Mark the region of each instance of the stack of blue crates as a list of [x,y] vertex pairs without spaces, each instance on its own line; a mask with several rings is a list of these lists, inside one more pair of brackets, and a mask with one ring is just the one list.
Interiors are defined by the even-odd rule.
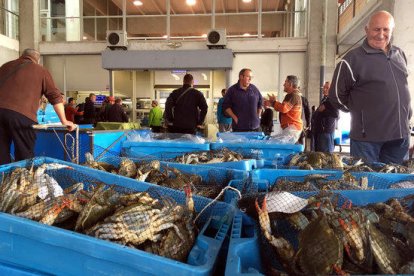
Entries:
[[[20,274],[28,273],[33,274],[84,275],[138,275],[142,274],[151,275],[208,275],[213,273],[220,249],[231,225],[235,210],[234,206],[221,202],[215,202],[200,218],[200,230],[186,263],[180,262],[92,237],[51,226],[44,225],[37,222],[0,212],[0,271],[16,271]],[[153,192],[167,195],[183,205],[185,201],[185,194],[168,188],[158,187],[150,184],[103,172],[55,159],[42,157],[32,160],[28,160],[1,166],[0,171],[4,172],[19,167],[30,167],[33,161],[36,166],[46,163],[59,163],[71,167],[73,171],[96,181],[101,181],[107,184],[114,184],[125,189]],[[194,199],[196,211],[199,212],[212,201],[195,195]]]

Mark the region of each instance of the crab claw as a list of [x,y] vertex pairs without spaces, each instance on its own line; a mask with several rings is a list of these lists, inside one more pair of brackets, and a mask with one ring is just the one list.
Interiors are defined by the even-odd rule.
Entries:
[[184,190],[186,195],[186,204],[188,208],[191,212],[194,212],[194,202],[192,196],[191,186],[192,185],[188,184],[184,186]]
[[265,197],[262,204],[262,208],[260,208],[257,197],[255,203],[255,204],[259,219],[260,227],[261,225],[262,230],[268,233],[269,234],[271,234],[270,219],[268,215],[267,208],[267,202]]

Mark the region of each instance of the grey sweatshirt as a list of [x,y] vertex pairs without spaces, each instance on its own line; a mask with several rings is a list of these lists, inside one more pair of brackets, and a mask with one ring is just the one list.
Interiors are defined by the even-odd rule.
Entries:
[[391,46],[388,54],[380,50],[370,47],[365,39],[361,46],[352,50],[337,64],[329,92],[329,97],[332,104],[343,111],[351,113],[351,129],[350,136],[353,140],[372,142],[382,142],[409,137],[409,122],[412,113],[407,78],[407,61],[404,52],[396,46]]

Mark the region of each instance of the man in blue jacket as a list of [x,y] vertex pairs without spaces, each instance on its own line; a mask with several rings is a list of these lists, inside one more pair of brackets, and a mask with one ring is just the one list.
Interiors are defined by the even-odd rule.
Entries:
[[230,117],[225,116],[224,111],[222,107],[224,99],[224,97],[226,93],[226,89],[222,89],[221,94],[222,94],[222,98],[220,98],[218,103],[217,110],[217,119],[219,126],[219,131],[222,132],[229,132],[233,129],[231,127],[232,125],[232,118]]
[[251,69],[244,68],[239,73],[239,78],[238,82],[229,88],[224,98],[223,107],[224,111],[233,119],[232,124],[232,129],[237,132],[258,131],[260,127],[259,115],[261,114],[262,106],[262,97],[260,92],[257,87],[250,83],[251,81]]
[[365,28],[366,38],[361,46],[348,52],[336,67],[329,93],[330,101],[341,110],[351,113],[351,147],[350,152],[352,156],[362,158],[369,162],[379,161],[386,163],[401,163],[408,152],[409,146],[409,122],[412,114],[410,101],[411,102],[407,79],[407,60],[403,51],[390,43],[395,24],[393,16],[385,11],[380,11],[373,14]]

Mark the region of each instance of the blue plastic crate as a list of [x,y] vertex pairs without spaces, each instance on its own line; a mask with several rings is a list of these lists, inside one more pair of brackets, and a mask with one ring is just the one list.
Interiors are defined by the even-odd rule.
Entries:
[[199,164],[212,167],[216,167],[220,168],[220,167],[238,170],[249,171],[260,168],[264,165],[260,165],[264,162],[260,160],[251,159],[247,159],[245,160],[229,162],[210,163],[208,164]]
[[217,142],[210,145],[211,149],[214,150],[225,148],[235,151],[241,154],[246,158],[265,159],[265,165],[270,164],[279,164],[281,165],[288,164],[292,155],[296,154],[303,151],[304,149],[303,145],[295,144],[279,144],[269,143],[258,141],[253,142],[237,143],[225,142],[219,143]]
[[[252,219],[246,215],[239,212],[234,217],[230,240],[226,266],[226,271],[225,275],[264,275],[264,270],[261,261],[259,233],[260,230],[258,224]],[[341,191],[338,193],[352,201],[353,205],[361,206],[373,203],[386,201],[391,198],[399,198],[414,194],[414,189],[402,189],[398,190],[383,190],[361,191]],[[299,192],[294,194],[304,198],[308,198],[316,192]]]
[[[159,256],[81,234],[3,213],[0,213],[0,262],[11,264],[17,267],[21,266],[44,273],[63,275],[85,275],[89,274],[100,275],[137,275],[141,274],[152,275],[168,274],[191,275],[207,275],[212,273],[223,241],[230,227],[235,211],[234,207],[218,201],[199,218],[202,226],[187,260],[187,264]],[[51,158],[36,158],[33,164],[38,165],[45,163],[61,163],[72,167],[76,172],[102,182],[137,191],[151,191],[155,186],[146,183],[102,172]],[[159,186],[154,192],[161,192],[171,197],[181,204],[185,201],[185,195],[181,192]],[[0,171],[7,171],[17,167],[27,167],[32,165],[32,159],[0,166]],[[212,201],[201,197],[194,197],[195,207],[198,212]],[[71,179],[77,181],[81,179]]]
[[264,274],[260,257],[259,236],[259,226],[252,218],[241,212],[237,212],[234,218],[230,238],[229,248],[226,265],[225,275],[262,275]]
[[217,132],[217,138],[219,138],[225,141],[232,139],[236,137],[240,137],[241,139],[256,140],[262,140],[266,138],[266,135],[262,132]]
[[122,145],[122,154],[127,157],[144,158],[159,157],[165,160],[169,158],[173,158],[184,153],[196,151],[206,151],[210,149],[210,143],[199,144],[191,142],[179,142],[163,141],[141,142],[124,141]]
[[[258,169],[251,172],[252,179],[258,179],[267,181],[266,185],[263,181],[262,184],[259,188],[260,191],[266,191],[276,182],[278,178],[286,178],[291,179],[294,181],[303,181],[307,175],[315,174],[319,174],[326,175],[328,180],[333,180],[342,178],[343,173],[342,171],[334,170],[309,170],[287,169]],[[414,181],[414,175],[410,174],[389,174],[385,173],[365,172],[352,172],[351,174],[355,176],[357,180],[363,177],[367,177],[368,181],[368,186],[374,189],[388,189],[391,185],[401,181]]]
[[[223,167],[219,167],[215,168],[210,166],[196,165],[185,164],[170,162],[161,161],[161,171],[166,166],[173,168],[176,168],[185,173],[198,175],[202,177],[203,181],[208,181],[214,178],[214,181],[219,183],[228,180],[230,181],[234,179],[246,179],[250,174],[246,171]],[[102,158],[100,161],[108,163],[118,168],[121,158],[119,157],[108,157],[106,158]],[[223,186],[226,186],[230,183],[223,183]],[[132,158],[130,159],[134,161],[139,161]],[[118,177],[123,177],[122,175]]]
[[15,276],[25,276],[44,275],[52,275],[50,274],[46,274],[30,269],[26,269],[25,267],[21,266],[15,266],[8,263],[4,263],[0,262],[0,275]]

